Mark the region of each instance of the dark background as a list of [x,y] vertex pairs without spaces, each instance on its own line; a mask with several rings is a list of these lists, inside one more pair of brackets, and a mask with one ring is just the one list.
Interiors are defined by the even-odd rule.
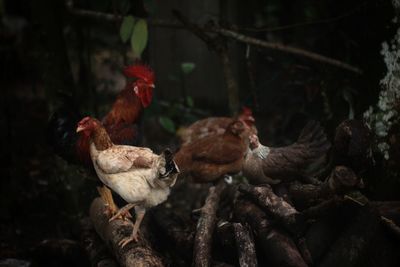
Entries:
[[[40,253],[40,245],[43,240],[56,239],[79,240],[79,222],[87,213],[91,199],[96,195],[94,184],[80,168],[66,164],[63,160],[55,156],[47,144],[45,132],[49,116],[67,93],[85,113],[101,118],[125,82],[121,69],[130,62],[130,47],[119,40],[119,23],[77,17],[70,14],[61,0],[0,0],[0,65],[1,110],[0,117],[1,132],[0,217],[0,258],[29,258]],[[240,103],[252,108],[256,118],[261,140],[267,145],[283,145],[293,141],[304,124],[311,118],[321,122],[332,140],[337,124],[348,117],[349,107],[344,95],[352,95],[355,118],[361,119],[364,111],[377,102],[380,89],[379,82],[387,72],[381,54],[382,42],[392,40],[397,27],[392,21],[394,11],[390,1],[286,0],[250,0],[246,1],[202,0],[141,1],[82,0],[74,1],[75,7],[95,11],[174,21],[171,10],[178,9],[193,22],[202,25],[211,19],[249,28],[262,27],[270,30],[258,32],[244,31],[249,36],[302,48],[357,66],[364,72],[360,75],[320,62],[282,52],[256,47],[251,47],[250,56],[246,60],[246,45],[232,41],[227,42],[234,74],[239,84]],[[185,29],[149,26],[149,45],[142,57],[156,72],[155,98],[150,108],[146,110],[142,126],[145,132],[145,144],[155,149],[174,143],[175,136],[159,125],[159,116],[166,116],[174,122],[175,128],[205,116],[230,114],[227,93],[221,66],[217,54],[209,50],[205,43]],[[388,175],[378,161],[377,167],[365,175],[365,193],[370,199],[387,200],[399,200],[399,181],[397,175]],[[177,104],[182,103],[183,92],[193,100],[193,105],[185,115]],[[196,64],[192,73],[182,74],[181,65],[184,61]],[[291,24],[284,30],[277,27]]]

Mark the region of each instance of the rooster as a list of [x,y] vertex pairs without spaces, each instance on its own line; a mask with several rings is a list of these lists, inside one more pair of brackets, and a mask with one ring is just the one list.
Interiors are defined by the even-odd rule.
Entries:
[[[138,63],[125,68],[124,72],[127,77],[136,78],[135,82],[130,82],[126,86],[118,95],[110,110],[103,119],[102,123],[106,130],[109,134],[111,139],[115,144],[134,145],[138,143],[138,128],[137,124],[140,118],[144,108],[150,105],[152,99],[154,84],[154,72],[147,66]],[[77,124],[82,117],[72,106],[66,106],[54,113],[50,120],[48,130],[48,137],[49,141],[56,153],[66,160],[71,163],[79,163],[84,165],[90,169],[94,169],[90,156],[89,148],[90,146],[90,137],[84,134],[77,134],[75,130]],[[117,208],[113,201],[111,191],[104,186],[98,188],[99,193],[107,205],[110,213],[115,214]]]
[[172,158],[172,154],[169,150],[165,150],[161,155],[157,155],[147,148],[113,144],[113,143],[104,126],[98,120],[88,117],[84,117],[78,124],[76,131],[82,133],[90,139],[90,155],[96,172],[101,181],[110,188],[121,196],[128,204],[119,210],[110,220],[111,221],[122,215],[126,215],[131,208],[135,207],[136,219],[131,236],[122,240],[119,245],[123,247],[133,240],[138,241],[138,231],[142,220],[145,214],[146,209],[157,205],[165,201],[170,193],[170,189],[175,183],[179,170]]
[[197,121],[189,126],[185,128],[178,130],[178,138],[179,136],[181,145],[183,146],[202,138],[212,135],[220,135],[224,133],[229,124],[236,120],[239,120],[244,123],[244,125],[252,130],[254,134],[257,134],[257,130],[255,126],[255,120],[250,109],[246,107],[243,107],[241,112],[236,118],[224,117],[213,117],[207,118]]
[[234,120],[224,130],[224,134],[212,135],[193,141],[186,145],[182,146],[175,156],[174,159],[180,169],[182,174],[187,174],[191,176],[195,182],[202,183],[211,182],[226,175],[239,173],[242,169],[243,161],[249,145],[249,128],[240,120]]
[[316,167],[322,164],[327,152],[330,148],[330,144],[321,126],[316,122],[309,122],[303,129],[297,141],[290,146],[273,148],[265,146],[260,143],[257,135],[251,135],[249,150],[244,161],[243,168],[243,172],[251,184],[276,184],[282,181],[286,181],[298,178],[311,178],[315,173]]

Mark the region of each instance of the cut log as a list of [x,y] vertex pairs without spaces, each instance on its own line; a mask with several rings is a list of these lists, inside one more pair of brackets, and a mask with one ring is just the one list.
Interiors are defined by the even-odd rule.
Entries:
[[81,226],[82,231],[81,234],[81,241],[89,257],[90,262],[91,266],[114,267],[118,267],[118,264],[110,253],[106,245],[100,238],[95,231],[92,223],[89,218],[82,219]]
[[350,199],[337,196],[334,198],[323,202],[302,212],[307,220],[315,220],[309,227],[305,236],[307,245],[314,263],[318,264],[329,249],[333,243],[352,219],[358,212],[362,206]]
[[282,222],[287,230],[298,238],[301,236],[305,229],[306,225],[305,221],[300,213],[292,206],[282,198],[275,195],[272,189],[269,185],[259,186],[254,186],[247,184],[243,184],[239,186],[239,191],[244,193],[251,197],[259,206],[263,208],[271,215],[275,218]]
[[242,267],[254,267],[258,266],[255,247],[252,235],[248,228],[239,223],[233,223],[233,228],[237,247],[237,251],[239,256],[239,266]]
[[201,209],[201,214],[197,224],[197,228],[195,237],[194,242],[193,255],[193,266],[211,266],[212,258],[211,259],[212,237],[216,223],[216,214],[218,206],[220,200],[220,196],[226,185],[225,181],[221,179],[216,186],[212,186],[209,190],[209,193],[205,201],[204,205]]
[[360,208],[359,212],[355,214],[348,226],[330,248],[329,251],[318,266],[325,267],[333,267],[340,266],[344,267],[363,266],[399,266],[400,262],[399,248],[399,244],[396,239],[390,237],[383,227],[380,216],[375,210],[368,205]]
[[304,267],[307,266],[296,246],[292,239],[285,233],[273,227],[272,226],[266,214],[258,207],[250,201],[242,198],[237,201],[235,205],[234,212],[235,218],[242,223],[249,225],[254,232],[257,248],[258,256],[264,257],[264,261],[273,266]]
[[158,248],[171,257],[172,261],[174,262],[174,266],[189,266],[192,261],[192,253],[195,230],[194,224],[190,221],[186,220],[175,213],[175,208],[167,207],[167,204],[163,204],[153,209],[149,214],[151,216],[150,220],[152,232],[155,235],[154,238]]
[[291,199],[297,208],[300,210],[316,205],[323,201],[332,198],[336,194],[344,194],[353,190],[356,190],[363,187],[363,183],[362,179],[356,176],[352,170],[346,167],[342,166],[336,166],[324,183],[320,185],[302,184],[298,182],[291,183],[288,187],[289,194]]
[[122,249],[118,244],[122,239],[127,237],[131,234],[133,225],[129,222],[121,220],[116,220],[108,223],[109,218],[106,214],[106,208],[103,201],[99,198],[96,198],[92,203],[90,209],[90,217],[97,233],[106,244],[122,267],[143,266],[164,266],[163,262],[156,252],[152,249],[142,233],[138,242],[132,242],[128,244]]

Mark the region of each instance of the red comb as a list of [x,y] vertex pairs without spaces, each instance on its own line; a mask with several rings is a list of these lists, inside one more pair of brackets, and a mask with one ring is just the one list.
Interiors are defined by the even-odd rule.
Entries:
[[154,83],[154,73],[152,69],[149,66],[139,63],[136,64],[128,66],[124,69],[124,73],[127,77],[131,77],[141,79],[148,83]]
[[247,115],[251,116],[252,115],[252,111],[249,107],[243,106],[242,109],[241,115]]
[[81,125],[92,119],[90,116],[87,116],[83,118],[78,122],[78,125]]

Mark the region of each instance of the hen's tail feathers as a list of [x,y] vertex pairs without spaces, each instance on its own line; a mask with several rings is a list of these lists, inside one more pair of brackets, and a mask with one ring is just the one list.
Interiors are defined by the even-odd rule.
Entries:
[[161,178],[166,178],[170,176],[170,175],[177,174],[180,172],[178,167],[173,159],[173,154],[169,149],[165,149],[162,153],[162,155],[160,155],[164,158],[165,162],[165,174],[164,172],[161,176]]
[[309,165],[306,172],[310,174],[316,175],[324,168],[321,168],[326,162],[327,153],[331,147],[331,144],[328,139],[323,129],[319,123],[315,121],[310,121],[302,130],[296,144],[298,144],[306,146],[308,154],[307,158],[308,158]]
[[69,106],[66,104],[56,110],[51,116],[48,123],[47,128],[46,134],[48,143],[53,149],[55,153],[67,161],[71,163],[75,163],[79,162],[76,153],[76,145],[78,141],[79,136],[76,132],[76,126],[79,121],[81,117],[80,115],[73,106]]

